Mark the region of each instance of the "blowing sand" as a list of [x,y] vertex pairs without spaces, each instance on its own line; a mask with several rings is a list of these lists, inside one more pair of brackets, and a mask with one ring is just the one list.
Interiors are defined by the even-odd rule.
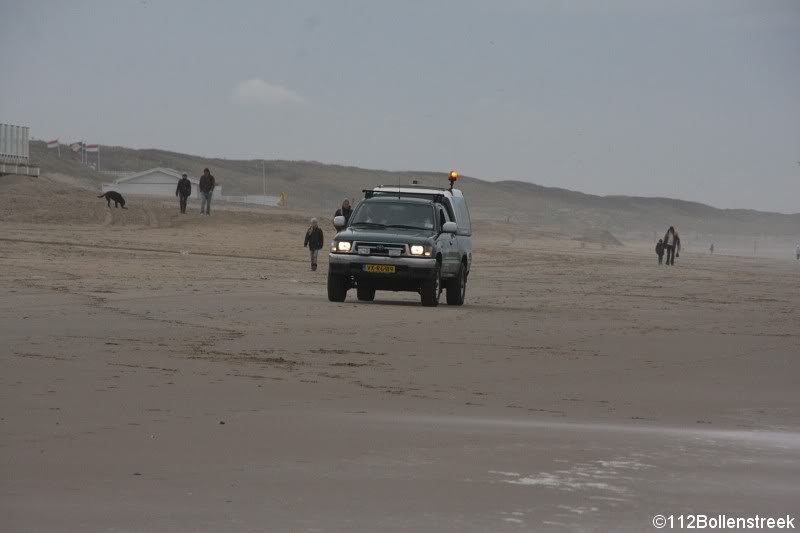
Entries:
[[372,531],[385,530],[450,531],[645,531],[655,514],[703,513],[736,516],[797,514],[800,497],[800,419],[797,377],[800,373],[800,262],[683,254],[674,267],[658,266],[649,245],[602,248],[516,226],[476,222],[474,266],[464,307],[421,308],[416,294],[379,292],[374,303],[328,303],[325,290],[326,254],[317,272],[311,272],[301,242],[309,214],[217,207],[210,217],[177,213],[177,202],[129,198],[129,210],[106,209],[105,202],[66,184],[18,179],[0,193],[0,512],[6,529],[17,531]]

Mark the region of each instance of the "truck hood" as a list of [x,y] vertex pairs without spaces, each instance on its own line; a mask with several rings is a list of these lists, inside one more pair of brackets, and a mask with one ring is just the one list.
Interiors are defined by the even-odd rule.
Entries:
[[371,228],[347,228],[336,234],[335,239],[338,240],[368,242],[376,242],[406,244],[424,244],[432,241],[434,234],[432,230],[425,230],[394,228],[379,229]]

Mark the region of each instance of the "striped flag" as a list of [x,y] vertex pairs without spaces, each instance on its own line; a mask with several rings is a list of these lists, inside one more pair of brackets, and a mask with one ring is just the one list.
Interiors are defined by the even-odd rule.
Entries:
[[59,140],[57,139],[50,141],[47,142],[47,147],[48,149],[57,148],[59,147]]
[[85,152],[99,152],[99,145],[97,144],[89,144],[85,145]]

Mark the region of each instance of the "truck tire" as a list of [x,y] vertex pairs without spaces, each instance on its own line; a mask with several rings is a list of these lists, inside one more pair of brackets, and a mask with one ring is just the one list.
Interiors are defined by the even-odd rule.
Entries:
[[376,293],[376,289],[368,286],[357,286],[357,297],[359,301],[373,301]]
[[344,276],[333,274],[329,271],[327,281],[328,300],[332,302],[341,302],[345,301],[347,290],[346,280]]
[[434,274],[431,278],[422,282],[420,292],[422,305],[428,307],[434,307],[438,305],[441,291],[441,264],[437,262]]
[[458,306],[463,305],[465,298],[467,278],[466,267],[463,262],[459,268],[458,273],[456,277],[448,281],[446,292],[446,300],[448,305]]

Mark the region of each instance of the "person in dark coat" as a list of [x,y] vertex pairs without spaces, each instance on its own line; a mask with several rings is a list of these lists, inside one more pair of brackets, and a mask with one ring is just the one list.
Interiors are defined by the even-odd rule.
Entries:
[[201,199],[201,214],[210,215],[210,206],[214,188],[215,188],[215,178],[210,172],[208,168],[205,168],[199,182],[199,187]]
[[187,199],[191,196],[192,190],[192,186],[190,181],[188,178],[186,173],[183,173],[182,178],[178,182],[176,190],[176,194],[179,198],[180,211],[182,214],[186,214]]
[[655,247],[655,251],[658,257],[658,264],[660,265],[663,263],[664,247],[663,239],[659,239],[659,240]]
[[337,210],[334,216],[343,216],[345,219],[345,227],[348,223],[350,217],[352,213],[352,210],[349,199],[345,198],[343,201],[341,208]]
[[323,233],[318,224],[318,220],[315,218],[311,218],[311,225],[306,232],[304,242],[304,247],[308,247],[310,254],[311,266],[311,270],[314,271],[317,269],[317,261],[319,250],[323,247],[324,239]]

